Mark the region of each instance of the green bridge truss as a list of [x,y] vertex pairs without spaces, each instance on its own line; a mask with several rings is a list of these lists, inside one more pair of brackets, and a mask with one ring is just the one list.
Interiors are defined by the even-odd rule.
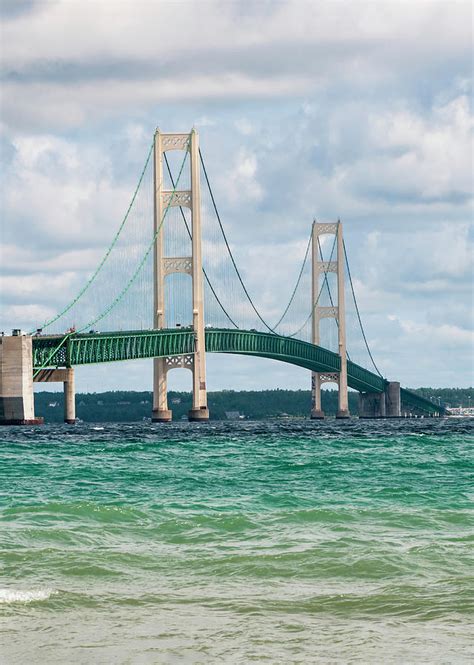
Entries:
[[[192,328],[77,334],[67,336],[39,336],[33,338],[33,365],[35,369],[46,367],[70,367],[80,365],[189,354],[194,351],[195,338]],[[237,354],[271,358],[319,372],[340,372],[340,359],[337,354],[318,346],[296,339],[268,333],[254,331],[208,328],[205,332],[207,352]],[[383,392],[388,382],[376,374],[348,360],[348,386],[360,392]],[[411,411],[421,411],[432,414],[440,413],[440,407],[409,391],[401,389],[402,404]]]

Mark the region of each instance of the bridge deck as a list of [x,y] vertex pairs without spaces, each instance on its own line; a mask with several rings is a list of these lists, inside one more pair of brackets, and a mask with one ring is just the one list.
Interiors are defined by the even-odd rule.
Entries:
[[[133,331],[121,331],[83,334],[42,336],[33,337],[33,367],[68,367],[87,364],[180,355],[193,353],[195,338],[192,328],[176,329]],[[337,354],[321,347],[296,339],[257,331],[209,328],[205,332],[207,352],[237,354],[271,358],[319,372],[339,372],[341,360]],[[376,374],[348,360],[348,386],[360,392],[383,392],[388,382]],[[439,412],[439,407],[411,392],[402,389],[402,400],[413,409],[420,409],[428,413]]]

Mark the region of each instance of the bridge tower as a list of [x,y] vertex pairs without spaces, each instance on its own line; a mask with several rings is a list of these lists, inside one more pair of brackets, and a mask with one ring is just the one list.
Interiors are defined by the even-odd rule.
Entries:
[[[183,367],[191,370],[193,374],[193,403],[188,415],[189,420],[198,421],[208,420],[209,414],[207,406],[203,285],[202,257],[201,246],[201,214],[199,150],[199,138],[197,132],[193,129],[190,134],[163,133],[157,130],[154,139],[154,231],[157,235],[154,250],[154,329],[166,328],[165,307],[165,278],[172,273],[188,273],[192,279],[193,328],[195,341],[193,354],[154,359],[153,410],[151,419],[155,422],[169,422],[172,418],[172,411],[168,408],[167,395],[167,374],[170,369]],[[174,257],[165,256],[164,241],[166,230],[166,220],[160,228],[165,212],[169,206],[189,207],[191,214],[192,244],[192,256]],[[163,154],[171,150],[189,151],[190,157],[191,190],[164,190],[163,185]]]
[[[348,405],[348,391],[346,341],[344,277],[344,254],[342,225],[340,221],[336,223],[318,223],[314,220],[312,228],[312,343],[320,345],[320,323],[323,318],[335,318],[338,325],[338,350],[340,357],[340,373],[330,373],[312,372],[312,400],[311,419],[318,419],[324,418],[321,402],[321,385],[326,382],[336,382],[338,386],[338,405],[337,418],[346,418],[350,416]],[[337,274],[337,305],[329,307],[319,305],[318,298],[320,286],[320,276],[327,272],[333,272]],[[325,234],[336,234],[337,254],[335,261],[320,261],[320,249],[319,237]]]

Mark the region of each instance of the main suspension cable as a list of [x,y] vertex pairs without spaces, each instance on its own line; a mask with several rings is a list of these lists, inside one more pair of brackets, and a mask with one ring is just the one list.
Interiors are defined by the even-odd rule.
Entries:
[[160,232],[172,203],[173,198],[178,184],[181,177],[185,162],[188,154],[186,150],[181,166],[176,183],[170,197],[162,218],[143,256],[136,269],[128,281],[126,285],[119,294],[109,305],[103,312],[94,319],[86,324],[78,330],[71,330],[66,333],[44,362],[33,374],[34,379],[41,370],[45,368],[56,353],[70,336],[76,333],[80,333],[88,328],[92,327],[106,316],[118,303],[128,291],[134,282],[155,244],[157,238]]
[[[316,300],[312,306],[311,310],[308,316],[300,328],[295,332],[288,336],[290,337],[294,337],[300,333],[304,328],[310,320],[313,315],[314,311],[318,304],[322,294],[325,282],[324,280],[321,286]],[[328,263],[331,263],[334,251],[336,245],[336,241],[337,235],[335,235]],[[324,271],[326,280],[327,282],[327,274],[326,276],[327,271]]]
[[[219,298],[203,266],[202,270],[205,278],[217,302],[221,308],[225,315],[235,328],[240,328],[234,321],[228,313]],[[182,218],[186,228],[189,237],[192,241],[192,234],[186,219],[182,206],[179,206]],[[168,173],[171,181],[172,186],[175,187],[174,181],[168,160],[165,151],[163,154]]]
[[346,266],[347,266],[348,273],[352,294],[354,302],[359,323],[365,344],[367,350],[370,358],[375,369],[379,376],[383,378],[383,376],[379,370],[375,362],[370,349],[368,343],[362,322],[357,301],[351,275],[348,259],[347,253],[344,241],[343,242],[343,246]]
[[[125,215],[114,237],[105,254],[92,275],[73,300],[61,311],[55,316],[49,320],[43,323],[41,328],[43,329],[48,327],[54,323],[70,310],[79,300],[95,280],[117,242],[126,223],[139,190],[154,147],[154,142],[152,142],[136,188],[133,195]],[[31,330],[31,334],[35,333]]]
[[236,264],[222,224],[213,193],[208,176],[202,155],[200,148],[199,153],[200,159],[208,189],[210,194],[213,206],[224,241],[228,252],[240,283],[249,302],[257,316],[267,329],[272,333],[277,334],[275,330],[270,326],[266,322],[260,314],[255,305],[244,283]]
[[293,292],[287,305],[282,315],[278,321],[274,326],[274,330],[278,327],[283,320],[289,309],[292,303],[301,280],[306,263],[309,251],[311,245],[312,233],[311,231],[309,238],[304,257],[303,261]]

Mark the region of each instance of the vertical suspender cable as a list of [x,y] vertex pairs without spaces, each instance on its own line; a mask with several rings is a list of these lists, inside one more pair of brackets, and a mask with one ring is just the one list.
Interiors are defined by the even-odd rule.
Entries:
[[259,319],[269,331],[276,334],[274,329],[268,325],[259,312],[253,302],[240,274],[235,261],[226,236],[215,201],[212,189],[209,180],[201,151],[199,148],[199,155],[208,189],[210,194],[213,206],[225,244],[238,278],[246,296],[248,299],[251,306]]
[[[235,328],[240,328],[234,321],[228,313],[221,302],[204,268],[203,269],[203,273],[206,280],[215,298],[225,315]],[[181,213],[181,215],[190,239],[192,239],[192,235],[183,210],[181,206],[179,206]],[[165,151],[163,154],[169,176],[173,187],[175,186],[169,163]]]
[[142,183],[144,175],[152,153],[154,144],[152,141],[146,160],[130,203],[125,215],[114,237],[105,254],[92,275],[84,286],[70,303],[61,311],[57,315],[43,323],[42,328],[48,327],[55,322],[71,309],[78,301],[95,280],[118,240],[125,225],[129,217],[130,212],[133,206]]
[[[328,289],[329,298],[330,298],[331,307],[334,307],[334,303],[330,287],[329,282],[327,278],[327,273],[325,270],[324,275],[323,285],[325,283]],[[323,261],[323,257],[321,245],[318,236],[318,247],[320,256],[322,261]],[[349,353],[346,348],[346,355],[349,361],[350,359],[351,361]],[[337,327],[339,328],[339,322],[338,318],[335,319]],[[338,259],[339,261],[339,256]]]
[[357,301],[356,298],[351,275],[347,254],[345,244],[343,240],[343,242],[345,261],[347,267],[350,284],[353,298],[359,323],[362,333],[365,344],[370,358],[375,369],[379,376],[383,378],[375,362],[370,349],[368,343],[362,322]]
[[70,336],[75,332],[80,333],[90,327],[95,325],[99,321],[105,318],[130,289],[144,265],[146,260],[154,246],[171,206],[172,200],[181,176],[187,156],[187,152],[183,159],[175,186],[173,188],[170,198],[159,225],[150,242],[145,252],[132,275],[125,286],[116,298],[96,317],[78,330],[66,333],[59,343],[40,367],[33,373],[33,378],[50,362],[54,355]]
[[306,263],[309,251],[311,245],[312,233],[310,234],[303,261],[296,283],[289,301],[283,313],[280,318],[274,326],[274,330],[278,327],[283,320],[289,309],[292,303],[301,280]]

